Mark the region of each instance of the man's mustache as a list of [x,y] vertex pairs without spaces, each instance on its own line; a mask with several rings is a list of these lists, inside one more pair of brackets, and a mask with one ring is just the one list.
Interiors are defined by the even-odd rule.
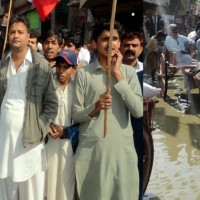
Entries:
[[131,50],[127,50],[126,52],[125,50],[125,55],[131,55],[135,56],[135,52]]

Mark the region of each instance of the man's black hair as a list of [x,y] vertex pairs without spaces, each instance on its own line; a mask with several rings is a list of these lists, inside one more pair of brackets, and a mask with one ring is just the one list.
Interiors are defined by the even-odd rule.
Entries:
[[31,31],[33,32],[30,32],[30,38],[36,38],[37,39],[37,43],[38,42],[40,35],[40,33],[35,31]]
[[142,31],[129,31],[127,32],[123,32],[121,36],[121,41],[123,41],[125,39],[131,39],[131,40],[136,38],[140,40],[141,45],[143,46],[144,42],[144,35]]
[[44,35],[42,39],[43,43],[50,37],[55,37],[57,40],[60,47],[63,43],[63,39],[62,35],[59,31],[55,30],[48,30]]
[[66,37],[64,38],[65,42],[65,44],[72,43],[74,46],[75,44],[76,49],[81,48],[83,45],[83,40],[82,33],[79,29],[76,29],[72,30],[66,33]]
[[70,35],[72,30],[64,27],[63,26],[60,30],[60,34],[61,33],[64,40],[64,42],[69,35]]
[[22,15],[23,16],[13,15],[12,15],[9,22],[9,30],[12,24],[21,22],[22,23],[27,27],[28,33],[29,31],[29,22],[26,18],[26,17]]
[[[93,30],[92,36],[92,40],[97,41],[97,39],[102,32],[106,30],[106,31],[110,31],[110,21],[106,20],[103,20],[94,25]],[[122,33],[123,28],[122,30],[122,25],[117,21],[115,21],[114,25],[114,29],[116,29],[119,35],[120,37]]]

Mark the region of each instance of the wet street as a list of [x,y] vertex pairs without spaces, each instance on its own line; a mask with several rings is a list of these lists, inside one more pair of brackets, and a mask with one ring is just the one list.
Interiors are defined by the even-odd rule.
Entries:
[[[153,119],[156,130],[152,132],[154,144],[154,160],[152,172],[148,186],[146,191],[146,195],[144,199],[157,200],[200,200],[200,95],[198,89],[193,89],[191,93],[188,97],[188,103],[183,84],[183,77],[177,77],[169,80],[169,86],[168,95],[165,103],[162,98],[156,98],[160,101],[156,105],[153,114]],[[148,77],[146,77],[146,82],[148,82]]]

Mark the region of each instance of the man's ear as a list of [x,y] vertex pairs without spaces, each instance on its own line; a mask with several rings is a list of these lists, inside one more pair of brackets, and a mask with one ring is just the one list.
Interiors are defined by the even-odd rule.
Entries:
[[143,50],[143,46],[142,46],[140,51],[140,55],[141,54]]

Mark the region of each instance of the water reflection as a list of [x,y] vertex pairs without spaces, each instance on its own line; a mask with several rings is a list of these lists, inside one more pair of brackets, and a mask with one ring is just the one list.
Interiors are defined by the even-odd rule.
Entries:
[[[159,199],[164,200],[200,200],[200,130],[200,104],[199,106],[200,98],[200,94],[196,91],[192,91],[191,95],[187,95],[184,90],[183,81],[184,80],[180,77],[169,80],[168,95],[165,103],[161,98],[156,106],[153,116],[156,129],[152,134],[154,142],[154,164],[149,184],[146,193],[150,193],[156,195],[156,198],[151,198],[157,200]],[[144,81],[159,88],[158,82],[152,82],[146,74],[144,77]]]
[[155,152],[154,163],[153,169],[149,185],[148,184],[147,192],[153,193],[159,197],[159,199],[166,200],[172,199],[177,200],[196,200],[200,199],[200,183],[199,179],[200,175],[200,151],[190,146],[191,145],[175,138],[171,135],[165,133],[157,129],[153,134]]

